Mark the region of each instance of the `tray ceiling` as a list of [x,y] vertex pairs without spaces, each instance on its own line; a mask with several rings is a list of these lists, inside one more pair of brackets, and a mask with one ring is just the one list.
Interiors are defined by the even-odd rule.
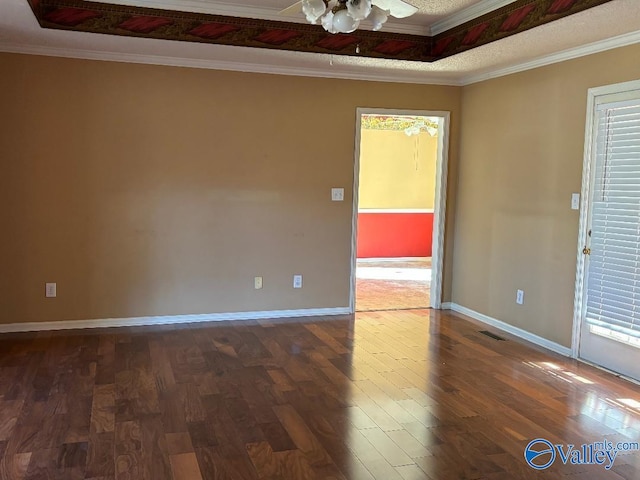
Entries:
[[[555,54],[570,56],[567,50],[588,45],[595,52],[594,42],[609,41],[602,49],[640,41],[640,11],[635,0],[455,0],[443,1],[425,0],[411,2],[420,8],[419,14],[386,26],[381,33],[361,30],[349,35],[329,35],[319,27],[306,24],[303,18],[288,18],[284,23],[276,13],[290,3],[286,0],[273,0],[245,2],[198,0],[116,0],[109,4],[75,0],[31,0],[32,10],[27,0],[3,0],[0,4],[0,50],[88,58],[301,75],[430,83],[460,84],[520,65],[539,62],[542,57]],[[427,33],[397,33],[392,30],[410,31]],[[359,45],[360,54],[356,54],[355,45]]]

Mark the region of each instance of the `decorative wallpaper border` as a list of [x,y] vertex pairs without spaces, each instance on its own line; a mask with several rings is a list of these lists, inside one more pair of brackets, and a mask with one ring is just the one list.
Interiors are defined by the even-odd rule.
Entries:
[[426,36],[359,30],[351,34],[328,34],[321,26],[315,25],[186,12],[76,0],[27,0],[41,27],[104,34],[270,49],[426,62],[432,62],[536,27],[608,2],[612,0],[520,0],[432,37]]

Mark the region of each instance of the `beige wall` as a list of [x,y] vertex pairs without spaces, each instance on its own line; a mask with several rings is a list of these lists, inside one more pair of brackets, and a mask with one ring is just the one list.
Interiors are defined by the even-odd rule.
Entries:
[[438,139],[425,132],[409,137],[402,131],[361,129],[359,201],[359,209],[373,208],[378,209],[433,209],[434,205],[437,149]]
[[[580,192],[583,155],[587,88],[640,78],[640,44],[467,86],[463,90],[463,110],[456,219],[452,300],[456,303],[511,324],[566,346],[570,346],[571,337],[579,212],[570,209],[571,192]],[[515,300],[517,287],[525,290],[525,306],[516,306]]]
[[[0,323],[259,310],[348,306],[353,170],[356,107],[452,111],[451,177],[455,179],[460,111],[460,88],[303,78],[0,54],[0,266]],[[444,299],[450,298],[452,235],[447,236]],[[345,203],[330,202],[330,187],[346,187]],[[44,299],[44,282],[58,283],[58,299]],[[304,289],[292,290],[292,274],[304,273]],[[264,290],[253,290],[254,275],[264,275]],[[455,198],[455,181],[451,181],[450,198]]]

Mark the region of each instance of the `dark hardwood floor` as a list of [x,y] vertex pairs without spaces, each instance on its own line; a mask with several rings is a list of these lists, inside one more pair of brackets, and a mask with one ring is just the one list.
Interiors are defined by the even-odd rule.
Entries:
[[273,321],[203,324],[184,326],[0,335],[0,479],[190,480],[227,479],[494,479],[640,479],[640,452],[621,452],[610,471],[599,465],[564,465],[558,458],[548,470],[536,471],[525,462],[524,449],[531,440],[542,437],[555,444],[632,441],[640,440],[640,387],[594,368],[513,340],[498,341],[478,332],[486,327],[446,313],[418,310],[360,313],[353,317],[299,321]]

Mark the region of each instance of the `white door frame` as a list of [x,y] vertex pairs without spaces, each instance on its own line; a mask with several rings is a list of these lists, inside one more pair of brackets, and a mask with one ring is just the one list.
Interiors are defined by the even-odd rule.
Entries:
[[450,112],[446,111],[404,110],[367,108],[356,108],[356,126],[352,223],[351,260],[351,275],[350,308],[351,313],[355,312],[356,273],[357,257],[357,232],[360,160],[361,122],[362,115],[368,114],[387,115],[401,115],[435,117],[439,117],[438,146],[437,145],[434,217],[432,251],[432,274],[430,292],[430,307],[434,309],[441,309],[442,299],[443,259],[446,209],[448,162],[450,121]]
[[601,87],[590,88],[588,92],[584,150],[580,214],[577,253],[575,288],[572,341],[571,354],[573,358],[579,358],[581,333],[585,307],[585,288],[584,284],[586,269],[585,255],[581,252],[588,242],[588,225],[591,202],[591,195],[593,187],[592,171],[594,164],[593,148],[597,126],[595,117],[597,97],[635,90],[640,90],[640,79]]

